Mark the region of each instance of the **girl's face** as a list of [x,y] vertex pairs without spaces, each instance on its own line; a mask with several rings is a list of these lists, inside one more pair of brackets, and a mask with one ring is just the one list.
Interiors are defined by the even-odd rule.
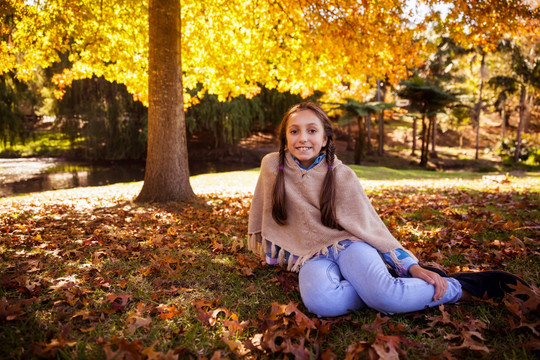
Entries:
[[297,158],[303,166],[307,168],[314,163],[315,159],[320,155],[321,150],[327,143],[327,137],[325,133],[322,121],[317,117],[315,113],[309,110],[304,110],[291,115],[287,121],[286,132],[287,147],[291,154]]

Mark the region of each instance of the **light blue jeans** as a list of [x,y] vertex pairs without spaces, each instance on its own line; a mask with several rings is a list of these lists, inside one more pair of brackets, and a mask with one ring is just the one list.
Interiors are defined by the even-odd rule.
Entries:
[[302,300],[309,311],[319,316],[330,317],[343,315],[352,310],[357,310],[366,306],[381,312],[390,314],[416,311],[446,303],[453,303],[458,301],[461,297],[462,292],[460,283],[454,278],[445,278],[449,284],[443,299],[433,302],[434,286],[420,279],[414,278],[397,278],[392,276],[376,249],[364,242],[356,242],[346,241],[341,243],[346,247],[335,253],[330,249],[328,254],[312,259],[302,266],[299,275],[299,286]]

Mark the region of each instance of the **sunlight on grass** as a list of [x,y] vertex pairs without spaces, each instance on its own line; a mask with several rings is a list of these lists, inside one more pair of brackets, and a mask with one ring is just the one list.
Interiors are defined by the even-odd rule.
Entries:
[[[59,133],[37,133],[34,137],[26,140],[25,144],[20,143],[20,142],[7,147],[0,145],[0,153],[7,152],[17,154],[22,157],[45,155],[50,156],[60,156],[67,150],[71,149],[72,146],[67,136]],[[75,141],[80,143],[84,139],[80,138]]]
[[392,180],[415,179],[476,179],[481,178],[485,174],[470,172],[446,172],[422,170],[402,169],[395,169],[384,167],[374,167],[354,165],[349,165],[355,172],[360,179],[371,180]]
[[196,175],[190,178],[190,181],[194,191],[197,194],[225,194],[232,195],[236,193],[253,193],[259,174],[259,169],[253,169],[249,170],[220,173]]

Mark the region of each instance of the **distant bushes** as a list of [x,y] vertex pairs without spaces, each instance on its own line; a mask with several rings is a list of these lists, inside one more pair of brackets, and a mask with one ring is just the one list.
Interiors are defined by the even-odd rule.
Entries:
[[[527,165],[536,166],[540,165],[540,134],[530,134],[526,133],[522,135],[519,158],[520,163]],[[497,151],[498,155],[502,158],[504,165],[512,165],[515,155],[517,142],[515,138],[504,138]]]

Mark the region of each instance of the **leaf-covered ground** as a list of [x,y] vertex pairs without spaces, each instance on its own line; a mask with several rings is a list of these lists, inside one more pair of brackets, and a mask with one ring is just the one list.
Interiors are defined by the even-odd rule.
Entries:
[[512,178],[501,177],[467,180],[451,179],[363,181],[365,189],[392,232],[425,263],[436,264],[448,272],[463,270],[505,269],[520,275],[532,285],[532,289],[517,288],[518,296],[507,296],[503,303],[479,302],[447,305],[419,312],[389,316],[367,309],[339,318],[317,318],[305,309],[298,294],[297,275],[263,264],[245,249],[248,213],[257,171],[192,177],[192,184],[199,197],[181,206],[173,203],[161,206],[135,204],[133,200],[140,190],[141,183],[57,191],[0,199],[0,358],[211,359],[239,358],[340,359],[396,359],[400,358],[443,359],[483,358],[490,359],[538,359],[540,348],[539,298],[537,286],[540,279],[540,182],[538,177]]

